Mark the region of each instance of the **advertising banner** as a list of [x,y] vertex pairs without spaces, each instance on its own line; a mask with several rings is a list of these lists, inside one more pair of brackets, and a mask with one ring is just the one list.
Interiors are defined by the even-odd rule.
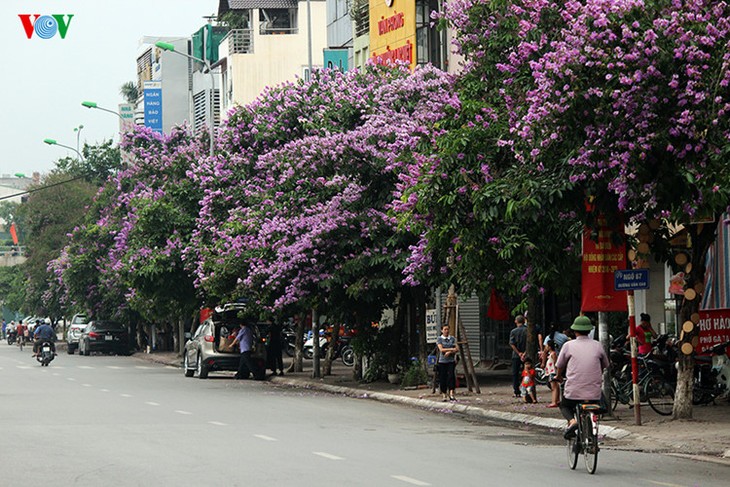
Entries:
[[323,52],[324,58],[324,69],[336,69],[343,72],[347,71],[349,68],[349,49],[329,49],[325,48]]
[[439,328],[437,320],[437,309],[427,309],[425,314],[426,324],[426,343],[436,343],[439,333]]
[[370,56],[376,64],[394,64],[398,62],[406,62],[412,70],[416,67],[416,15],[415,0],[370,0]]
[[591,233],[589,229],[584,229],[583,236],[582,279],[582,311],[589,312],[627,311],[627,298],[624,291],[615,291],[614,286],[614,273],[618,270],[624,270],[626,266],[626,250],[625,243],[617,245],[613,242],[612,233],[618,232],[623,236],[623,226],[613,229],[609,228],[604,221],[599,229],[597,242],[591,239]]
[[144,125],[159,133],[163,133],[162,114],[162,83],[158,81],[144,81]]
[[730,309],[708,309],[708,310],[699,310],[700,320],[698,324],[699,328],[699,341],[695,350],[698,355],[707,354],[712,347],[718,344],[730,341]]

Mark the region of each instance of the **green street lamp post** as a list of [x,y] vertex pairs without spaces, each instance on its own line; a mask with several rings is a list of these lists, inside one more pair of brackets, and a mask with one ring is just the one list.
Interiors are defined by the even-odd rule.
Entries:
[[96,102],[88,101],[84,101],[80,104],[83,106],[92,109],[96,109],[110,113],[111,113],[119,117],[124,124],[125,121],[122,115],[116,111],[112,110],[99,106]]
[[214,110],[213,103],[215,84],[215,80],[210,63],[209,61],[192,56],[186,53],[175,50],[175,46],[172,44],[160,41],[155,43],[155,46],[163,50],[175,53],[195,61],[203,63],[206,67],[211,78],[211,94],[209,102],[210,121],[209,134],[210,141],[209,148],[209,155],[212,157],[214,153]]
[[84,161],[84,158],[82,154],[76,149],[70,146],[58,143],[56,140],[47,138],[43,140],[43,142],[49,145],[54,145],[60,147],[65,148],[74,152],[78,155],[80,161]]
[[81,130],[85,127],[82,125],[77,126],[79,127],[74,127],[74,131],[76,134],[77,138],[76,151],[79,152],[80,148],[80,136]]

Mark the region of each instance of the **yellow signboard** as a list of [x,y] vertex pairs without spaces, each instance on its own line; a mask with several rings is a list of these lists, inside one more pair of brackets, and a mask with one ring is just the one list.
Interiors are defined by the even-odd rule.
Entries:
[[398,61],[406,61],[413,70],[416,65],[416,15],[415,0],[370,0],[370,56],[376,62],[382,64],[394,63]]

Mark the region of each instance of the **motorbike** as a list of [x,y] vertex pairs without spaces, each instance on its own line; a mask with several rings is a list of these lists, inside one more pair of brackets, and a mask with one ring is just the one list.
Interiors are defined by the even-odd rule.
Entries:
[[708,404],[714,402],[715,398],[728,394],[730,382],[730,361],[727,355],[727,349],[730,345],[730,341],[723,343],[717,344],[710,349],[710,355],[695,356],[695,376],[693,388],[693,404]]
[[7,334],[6,338],[8,345],[13,345],[16,341],[17,337],[17,333],[14,331],[9,331],[5,333]]
[[45,341],[40,344],[38,349],[38,353],[36,357],[37,361],[43,366],[48,366],[55,356],[51,342]]
[[285,345],[285,350],[286,354],[290,357],[294,357],[296,346],[296,335],[295,328],[289,326],[285,326],[282,331],[283,338]]

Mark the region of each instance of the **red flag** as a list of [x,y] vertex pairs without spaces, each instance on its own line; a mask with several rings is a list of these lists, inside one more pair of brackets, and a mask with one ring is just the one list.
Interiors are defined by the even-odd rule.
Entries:
[[18,245],[19,242],[17,234],[16,224],[12,223],[9,230],[14,245]]
[[498,321],[506,321],[510,319],[509,310],[504,301],[497,293],[495,288],[492,288],[491,292],[489,305],[487,313],[487,316],[492,319]]

